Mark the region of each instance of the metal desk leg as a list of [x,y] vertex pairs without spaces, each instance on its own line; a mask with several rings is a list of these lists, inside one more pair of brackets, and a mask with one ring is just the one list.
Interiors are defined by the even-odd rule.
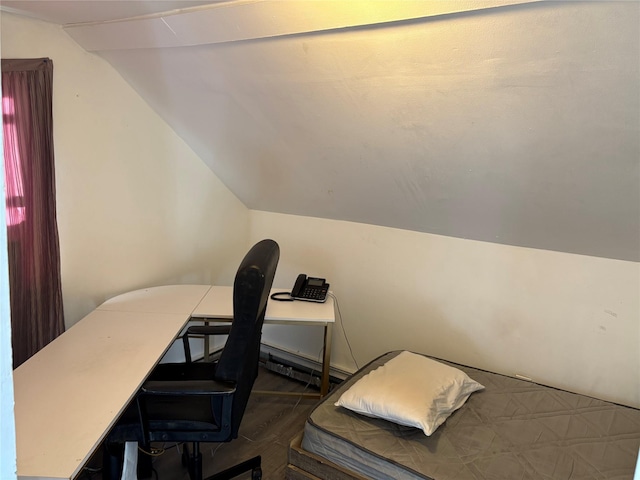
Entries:
[[[210,360],[210,340],[209,335],[204,335],[203,344],[204,351],[203,354],[203,358],[204,362],[209,362]],[[203,325],[208,327],[209,323],[209,322],[205,320],[204,320]]]
[[329,391],[330,360],[331,349],[332,335],[332,323],[327,323],[324,328],[324,349],[322,365],[321,383],[320,394],[321,398],[327,395]]

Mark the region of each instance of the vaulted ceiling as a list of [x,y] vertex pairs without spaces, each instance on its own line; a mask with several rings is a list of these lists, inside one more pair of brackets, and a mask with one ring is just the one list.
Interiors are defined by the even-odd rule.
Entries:
[[640,4],[636,2],[594,2],[371,0],[272,0],[216,2],[118,1],[2,1],[2,7],[64,25],[65,31],[85,49],[106,58],[250,209],[352,221],[485,241],[636,261],[640,260]]

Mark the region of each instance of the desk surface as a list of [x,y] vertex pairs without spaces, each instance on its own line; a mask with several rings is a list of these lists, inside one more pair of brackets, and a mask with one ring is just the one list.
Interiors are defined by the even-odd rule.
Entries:
[[71,479],[75,477],[108,432],[147,376],[188,320],[188,316],[179,314],[115,312],[95,310],[15,370],[14,375],[17,466],[19,478]]
[[212,287],[208,285],[169,285],[146,288],[125,293],[109,299],[96,309],[100,310],[157,313],[172,313],[190,315],[194,309]]
[[[19,479],[73,479],[78,475],[144,381],[191,317],[232,319],[232,287],[219,287],[207,285],[175,285],[142,289],[120,295],[108,300],[24,363],[13,372],[15,401],[17,469]],[[331,325],[334,321],[333,299],[328,299],[326,303],[269,301],[265,318],[272,322]]]
[[[297,323],[318,324],[335,323],[335,316],[333,299],[329,297],[326,302],[322,303],[299,301],[281,301],[269,300],[265,317],[265,323]],[[233,287],[221,286],[212,286],[192,312],[192,317],[198,318],[223,319],[231,319],[233,315]],[[282,289],[272,289],[271,293],[286,291]]]

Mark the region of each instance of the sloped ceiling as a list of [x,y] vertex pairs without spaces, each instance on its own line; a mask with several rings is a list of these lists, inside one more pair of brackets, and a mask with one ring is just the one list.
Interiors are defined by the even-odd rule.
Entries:
[[[640,2],[412,1],[349,1],[264,0],[221,2],[202,7],[201,2],[182,2],[182,10],[158,14],[167,2],[120,2],[139,16],[120,21],[113,2],[7,2],[12,8],[42,3],[50,10],[58,3],[68,13],[85,7],[84,16],[59,22],[81,46],[107,59],[250,209],[360,222],[485,241],[636,261],[640,260]],[[95,3],[112,3],[101,16]],[[87,3],[93,5],[96,16],[86,16]],[[132,16],[131,11],[120,11],[121,18]]]

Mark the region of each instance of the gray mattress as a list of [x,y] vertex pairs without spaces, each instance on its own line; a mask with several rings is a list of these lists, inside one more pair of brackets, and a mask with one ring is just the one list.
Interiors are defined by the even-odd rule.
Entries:
[[485,390],[472,394],[468,401],[428,438],[421,430],[359,415],[334,405],[340,394],[361,377],[401,352],[386,353],[361,369],[315,407],[306,422],[302,444],[303,449],[359,474],[376,479],[430,479],[435,480],[498,479],[539,480],[632,479],[640,444],[640,410],[615,404],[509,377],[447,362],[442,362],[460,369],[485,386]]

